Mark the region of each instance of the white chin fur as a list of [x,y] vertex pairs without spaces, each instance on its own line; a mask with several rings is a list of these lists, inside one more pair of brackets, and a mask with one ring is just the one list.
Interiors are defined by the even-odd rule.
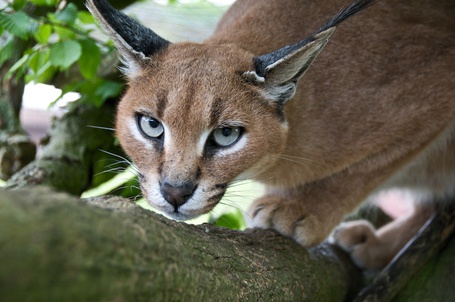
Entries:
[[175,212],[174,207],[170,204],[163,198],[159,189],[158,182],[148,188],[148,193],[145,197],[149,205],[158,210],[162,212],[166,215],[173,219],[178,220],[189,220],[197,217],[203,214],[207,213],[207,205],[205,200],[207,196],[203,193],[205,190],[205,186],[201,184],[191,198],[184,204],[178,208],[178,212]]

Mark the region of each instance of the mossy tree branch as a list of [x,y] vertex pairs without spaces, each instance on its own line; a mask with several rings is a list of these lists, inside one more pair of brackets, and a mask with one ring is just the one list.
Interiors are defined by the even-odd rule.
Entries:
[[[331,301],[351,301],[364,283],[361,273],[353,267],[346,255],[327,244],[308,250],[272,231],[236,232],[206,224],[197,226],[172,221],[143,209],[125,199],[117,197],[102,197],[86,201],[41,187],[0,191],[0,258],[0,301]],[[453,280],[455,240],[453,235],[445,247],[415,274],[394,299],[390,295],[383,300],[378,300],[371,296],[360,301],[417,301],[448,301],[454,294]],[[410,263],[404,273],[412,272],[414,257],[410,257]],[[384,284],[380,284],[377,291],[382,293]],[[419,250],[417,245],[412,250]]]
[[64,194],[57,194],[42,188],[12,191],[2,191],[0,195],[0,252],[0,301],[229,301],[343,301],[359,274],[352,266],[346,257],[326,245],[307,251],[290,240],[271,231],[235,232],[209,225],[196,226],[175,222],[138,207],[124,199],[114,198],[84,202]]

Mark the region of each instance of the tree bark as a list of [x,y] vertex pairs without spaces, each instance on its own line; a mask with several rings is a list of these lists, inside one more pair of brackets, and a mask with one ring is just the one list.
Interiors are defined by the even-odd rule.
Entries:
[[81,201],[62,193],[53,193],[44,187],[0,192],[0,271],[0,301],[331,301],[344,301],[350,292],[351,285],[359,285],[360,274],[350,263],[346,256],[325,244],[310,250],[304,249],[289,239],[280,236],[272,231],[236,232],[206,224],[197,226],[172,221],[132,204],[129,200],[116,197],[85,201]]
[[[105,168],[114,161],[120,161],[117,155],[110,155],[108,153],[123,154],[119,146],[115,144],[115,139],[112,128],[115,107],[106,103],[102,108],[78,104],[60,118],[53,121],[48,134],[48,140],[44,143],[41,156],[14,175],[8,181],[8,185],[23,187],[29,185],[47,185],[59,190],[78,196],[92,185],[104,181],[115,174],[102,172],[111,169]],[[95,176],[99,180],[94,180]]]
[[[21,126],[19,115],[22,102],[22,97],[25,85],[24,79],[15,77],[7,78],[5,76],[9,70],[22,54],[22,51],[26,49],[30,46],[30,42],[15,39],[14,43],[16,50],[10,59],[0,65],[0,179],[7,179],[12,175],[21,169],[35,158],[36,151],[36,147],[27,134]],[[7,33],[0,37],[0,46],[7,38]]]

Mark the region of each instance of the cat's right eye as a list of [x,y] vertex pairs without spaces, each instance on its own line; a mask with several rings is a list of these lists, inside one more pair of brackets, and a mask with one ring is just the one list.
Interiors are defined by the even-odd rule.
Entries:
[[143,115],[138,115],[137,117],[137,121],[138,127],[140,131],[145,137],[155,139],[160,139],[164,132],[164,128],[162,124],[157,120],[151,117]]

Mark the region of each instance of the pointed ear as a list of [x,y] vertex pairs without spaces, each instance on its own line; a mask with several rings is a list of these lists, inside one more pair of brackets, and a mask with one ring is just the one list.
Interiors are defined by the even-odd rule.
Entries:
[[170,43],[151,30],[143,26],[133,19],[114,8],[105,0],[88,0],[87,5],[90,12],[96,17],[100,24],[106,32],[113,40],[116,46],[123,58],[123,63],[127,66],[123,70],[128,76],[132,76],[138,73],[146,61],[154,54],[167,47]]
[[327,43],[330,37],[338,25],[347,19],[363,10],[372,4],[375,0],[354,0],[350,5],[341,10],[314,34],[308,38],[294,44],[286,46],[274,52],[254,58],[255,70],[246,72],[242,75],[245,80],[260,87],[264,97],[274,101],[279,101],[281,106],[285,104],[295,93],[298,80],[303,76],[319,53]]
[[286,46],[274,52],[254,58],[255,71],[250,71],[243,74],[243,76],[247,81],[262,85],[262,93],[268,99],[278,101],[283,104],[295,95],[296,87],[298,82],[327,43],[329,38],[333,32],[335,28],[332,27],[310,38],[293,45]]

